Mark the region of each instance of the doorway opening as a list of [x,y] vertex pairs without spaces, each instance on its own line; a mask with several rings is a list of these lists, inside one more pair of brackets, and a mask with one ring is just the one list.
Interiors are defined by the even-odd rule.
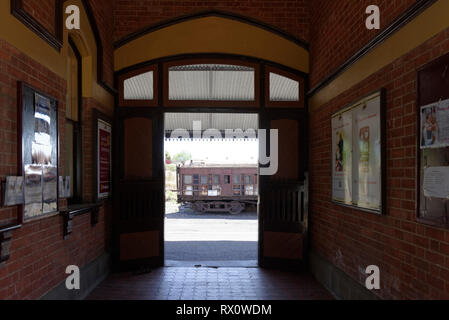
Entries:
[[259,189],[258,160],[259,155],[258,128],[258,115],[245,113],[165,113],[165,141],[164,145],[165,163],[165,212],[164,249],[166,266],[241,267],[256,267],[258,258],[258,211]]

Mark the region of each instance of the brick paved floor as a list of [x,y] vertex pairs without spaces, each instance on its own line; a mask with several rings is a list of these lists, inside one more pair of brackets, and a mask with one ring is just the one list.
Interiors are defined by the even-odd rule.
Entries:
[[255,268],[200,268],[164,267],[143,275],[123,274],[113,274],[97,287],[87,299],[92,300],[315,300],[332,299],[331,295],[308,273],[299,273],[285,272]]

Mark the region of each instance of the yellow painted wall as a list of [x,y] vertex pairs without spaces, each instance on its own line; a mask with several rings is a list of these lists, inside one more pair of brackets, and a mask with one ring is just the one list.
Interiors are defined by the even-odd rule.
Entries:
[[[34,60],[47,68],[62,78],[67,80],[68,70],[67,62],[68,46],[68,31],[65,27],[63,38],[64,45],[60,52],[56,50],[11,14],[10,5],[10,1],[4,0],[0,0],[0,37]],[[70,4],[78,5],[81,12],[81,30],[75,32],[77,38],[84,43],[84,50],[81,50],[83,55],[83,97],[92,97],[105,106],[110,107],[114,107],[114,100],[112,95],[110,94],[97,83],[97,52],[94,36],[81,0],[72,0],[69,4],[67,1],[63,9]]]
[[220,53],[244,55],[268,60],[308,73],[309,69],[309,52],[302,47],[278,35],[252,25],[221,17],[203,17],[173,25],[147,34],[122,46],[115,51],[115,71],[140,63],[158,58],[181,54],[198,53]]
[[310,98],[309,103],[311,110],[315,110],[321,106],[370,76],[381,69],[412,50],[447,28],[449,28],[449,0],[439,0],[413,20],[389,38],[350,67],[325,87],[316,93]]

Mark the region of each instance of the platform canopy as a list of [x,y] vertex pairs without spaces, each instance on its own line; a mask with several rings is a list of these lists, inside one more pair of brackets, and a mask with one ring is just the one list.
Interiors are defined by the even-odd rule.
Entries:
[[248,140],[257,138],[258,122],[258,114],[236,113],[165,113],[165,135],[166,139],[241,139]]

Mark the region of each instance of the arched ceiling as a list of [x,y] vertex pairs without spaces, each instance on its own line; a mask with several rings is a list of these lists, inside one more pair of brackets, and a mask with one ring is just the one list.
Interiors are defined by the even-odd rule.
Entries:
[[258,26],[233,19],[219,16],[206,16],[183,21],[145,34],[117,48],[115,52],[115,72],[141,63],[160,58],[184,54],[215,53],[220,53],[247,56],[271,61],[307,73],[309,72],[309,52],[301,45],[280,35]]

